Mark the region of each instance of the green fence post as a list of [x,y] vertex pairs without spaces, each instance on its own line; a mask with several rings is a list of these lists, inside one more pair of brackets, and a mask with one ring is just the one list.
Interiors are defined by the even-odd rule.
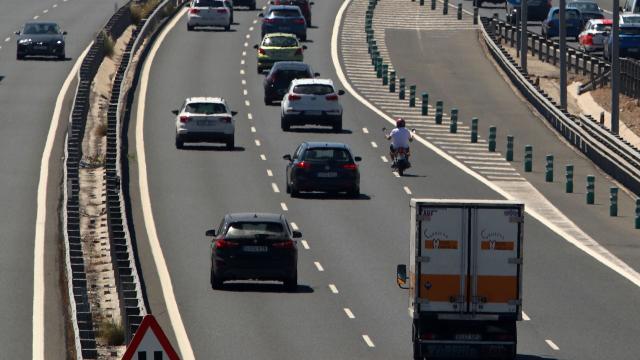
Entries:
[[611,187],[610,190],[610,204],[609,215],[615,218],[618,214],[618,188],[616,187]]
[[508,135],[507,138],[506,152],[506,156],[505,157],[506,161],[513,161],[514,141],[514,136],[512,135]]
[[447,15],[448,13],[448,0],[444,0],[443,9],[443,15]]
[[533,146],[531,145],[525,145],[524,164],[524,171],[527,172],[532,172],[533,154]]
[[545,179],[546,182],[553,182],[553,177],[554,179],[553,172],[553,167],[554,156],[550,154],[546,156]]
[[566,193],[573,193],[573,186],[574,166],[570,164],[566,166],[566,182],[565,189]]
[[449,129],[450,133],[457,133],[457,127],[458,113],[458,109],[454,108],[451,109],[450,118],[450,127]]
[[390,72],[389,87],[389,91],[393,93],[394,92],[395,92],[396,74],[395,70]]
[[410,85],[410,92],[409,103],[409,107],[415,107],[416,93],[416,85]]
[[382,84],[384,85],[388,85],[388,66],[387,64],[383,64],[382,67]]
[[399,98],[400,100],[404,100],[405,98],[405,78],[400,78],[399,81]]
[[495,152],[496,148],[496,142],[497,130],[496,126],[490,126],[489,128],[488,147],[489,152]]
[[420,95],[422,96],[421,109],[421,114],[424,116],[428,115],[428,97],[429,97],[428,93],[424,92]]
[[[420,0],[419,3],[420,6],[424,6],[424,0]],[[414,1],[416,0],[411,0]]]
[[436,0],[431,0],[431,10],[435,10],[436,8]]
[[457,6],[457,19],[460,20],[462,19],[462,3],[458,3]]
[[595,176],[591,175],[587,175],[587,185],[586,187],[587,191],[586,198],[586,203],[589,204],[594,204],[595,200]]
[[378,60],[376,68],[376,76],[377,78],[381,78],[382,77],[383,61],[382,57],[379,57]]
[[477,143],[478,137],[478,121],[479,121],[477,117],[473,117],[471,121],[471,132],[470,139],[471,143]]
[[443,101],[441,100],[437,100],[436,102],[435,119],[435,123],[438,124],[442,124],[443,110]]

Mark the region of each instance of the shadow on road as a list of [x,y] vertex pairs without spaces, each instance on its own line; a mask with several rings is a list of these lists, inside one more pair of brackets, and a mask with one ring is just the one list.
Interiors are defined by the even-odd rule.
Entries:
[[228,30],[228,31],[223,28],[195,28],[189,31],[200,32],[235,32],[238,30],[231,28],[233,29]]
[[245,149],[246,148],[237,146],[232,149],[228,149],[225,145],[192,145],[190,146],[185,144],[182,150],[191,151],[233,151],[238,152],[245,151]]
[[305,127],[303,128],[290,128],[288,132],[306,133],[323,133],[330,134],[328,133],[335,134],[352,134],[352,131],[347,129],[343,129],[342,131],[337,132],[329,128],[306,127]]
[[354,197],[347,194],[328,193],[312,192],[306,193],[305,192],[297,194],[296,198],[308,199],[325,200],[371,200],[371,197],[365,194],[361,194],[357,197]]
[[558,360],[558,358],[554,357],[541,356],[533,355],[517,355],[516,358],[518,360]]
[[295,290],[288,290],[282,285],[278,283],[265,283],[243,282],[232,282],[224,284],[222,290],[224,291],[247,292],[275,293],[312,293],[315,291],[310,286],[304,285],[298,285]]

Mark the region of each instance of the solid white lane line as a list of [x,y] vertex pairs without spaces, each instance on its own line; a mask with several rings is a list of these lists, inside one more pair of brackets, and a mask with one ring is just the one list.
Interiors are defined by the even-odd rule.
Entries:
[[244,69],[240,69],[240,74],[242,75],[246,74],[245,73]]
[[280,191],[276,183],[272,182],[271,184],[273,192],[276,193],[280,193]]
[[545,341],[548,345],[551,348],[556,351],[560,350],[559,349],[559,348],[552,340],[548,339],[545,340]]
[[244,102],[247,107],[250,107],[250,102],[248,100],[244,100],[246,101]]
[[250,121],[251,120],[253,119],[252,115],[253,114],[249,113],[248,112],[247,117]]
[[412,195],[412,193],[410,189],[406,186],[403,187],[403,188],[405,192],[409,195]]
[[348,318],[353,319],[355,319],[355,316],[352,311],[348,308],[345,308],[343,309]]
[[250,128],[252,133],[256,133],[256,128],[253,126]]
[[522,317],[524,321],[529,321],[531,320],[529,316],[523,311],[522,312]]
[[287,207],[286,203],[282,202],[281,201],[280,205],[283,211],[288,211],[288,207]]
[[160,280],[164,300],[172,327],[178,343],[178,347],[182,360],[194,360],[195,357],[184,326],[173,290],[171,279],[158,237],[152,210],[151,201],[149,190],[145,148],[144,143],[144,128],[145,102],[139,99],[146,99],[147,93],[149,76],[152,64],[157,52],[166,36],[184,16],[188,10],[184,7],[162,31],[158,38],[153,44],[143,68],[139,92],[140,96],[137,104],[136,143],[139,174],[139,182],[141,205],[145,225],[153,260],[156,267],[156,272]]
[[305,240],[301,240],[301,242],[303,246],[306,250],[309,250],[310,248],[307,241]]
[[264,161],[266,161],[266,156],[264,154],[260,154],[260,159]]
[[319,272],[323,272],[324,270],[324,269],[321,264],[317,261],[315,261],[314,264]]
[[369,130],[365,127],[362,128],[363,133],[368,134],[369,132]]
[[296,231],[300,230],[299,229],[296,223],[294,222],[292,222],[290,223],[292,230]]
[[373,141],[371,141],[371,145],[373,148],[377,148],[379,146]]
[[367,345],[371,348],[375,347],[375,345],[368,335],[364,334],[362,337]]
[[328,286],[331,292],[335,294],[338,294],[339,292],[337,288],[334,284],[329,284]]
[[273,177],[273,172],[269,169],[267,169],[267,174],[269,177]]
[[388,158],[387,160],[386,156],[381,156],[381,160],[385,163],[388,163]]
[[259,147],[260,145],[261,147],[261,144],[260,140],[256,139],[255,141],[255,145]]

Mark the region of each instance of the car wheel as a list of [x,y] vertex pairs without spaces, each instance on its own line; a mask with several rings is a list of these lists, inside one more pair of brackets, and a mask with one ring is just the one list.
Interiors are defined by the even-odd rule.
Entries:
[[340,117],[337,121],[332,127],[334,132],[341,132],[342,130],[342,118]]
[[265,97],[264,100],[264,104],[268,106],[274,104],[272,103],[274,102],[269,99]]
[[286,181],[286,192],[287,194],[291,194],[291,187],[288,181]]
[[307,37],[306,33],[302,35],[301,40],[301,41],[305,42],[307,41]]
[[216,275],[212,267],[210,271],[210,281],[212,289],[216,289],[217,290],[222,289],[224,281],[219,277]]
[[348,191],[347,194],[348,195],[354,198],[356,198],[360,197],[360,190],[359,186],[356,186],[356,187]]
[[283,284],[285,288],[289,291],[293,291],[296,290],[298,284],[297,273],[297,269],[296,272],[289,278],[283,280]]
[[184,145],[184,142],[180,137],[176,136],[175,141],[175,145],[177,149],[183,149]]
[[299,197],[300,195],[300,193],[296,186],[292,183],[290,187],[290,191],[291,197]]
[[194,26],[188,25],[187,24],[187,29],[188,31],[192,31],[194,30]]
[[23,60],[25,57],[25,55],[20,53],[17,53],[16,58],[18,60]]
[[66,54],[64,53],[60,54],[56,57],[60,60],[65,60],[66,58]]
[[285,117],[281,117],[281,129],[284,131],[289,131],[290,129],[290,125],[288,121],[287,121]]
[[399,176],[403,176],[404,174],[404,169],[400,167],[399,169],[398,167],[398,170]]
[[228,25],[224,27],[225,32],[226,31],[230,31],[231,26],[229,25]]
[[234,137],[231,137],[226,143],[226,148],[230,150],[233,150],[235,147],[235,141]]
[[257,72],[258,74],[262,74],[263,70],[261,69],[263,68],[257,67]]

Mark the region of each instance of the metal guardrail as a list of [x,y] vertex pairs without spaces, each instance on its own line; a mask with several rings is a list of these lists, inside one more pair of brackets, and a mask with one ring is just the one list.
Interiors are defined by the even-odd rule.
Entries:
[[535,86],[530,76],[522,71],[515,61],[498,41],[499,35],[491,18],[483,17],[481,30],[488,48],[497,62],[506,73],[517,88],[528,100],[547,120],[567,140],[593,161],[598,166],[637,195],[640,195],[640,151],[635,147],[595,122],[591,117],[577,117],[561,110],[558,105],[546,94]]

